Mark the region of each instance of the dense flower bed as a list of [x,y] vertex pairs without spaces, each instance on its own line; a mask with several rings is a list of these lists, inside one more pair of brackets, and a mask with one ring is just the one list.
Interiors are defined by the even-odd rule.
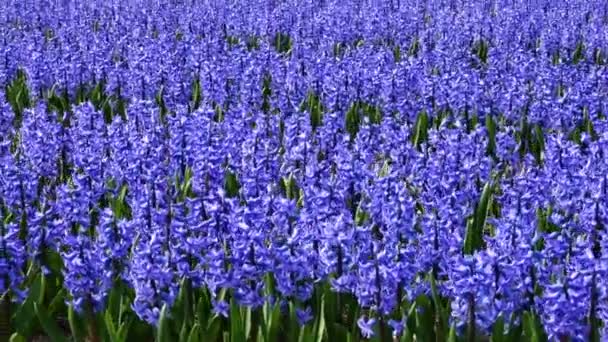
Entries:
[[0,260],[0,337],[19,341],[43,334],[55,340],[90,340],[279,341],[362,340],[437,341],[604,340],[608,321],[608,120],[608,5],[603,1],[367,1],[294,0],[206,1],[139,1],[111,4],[106,1],[27,2],[8,0],[0,4]]

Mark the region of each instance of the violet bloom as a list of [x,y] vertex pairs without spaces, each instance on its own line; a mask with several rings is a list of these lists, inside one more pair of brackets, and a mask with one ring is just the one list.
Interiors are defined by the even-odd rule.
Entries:
[[357,320],[357,324],[360,330],[363,337],[365,338],[369,338],[373,336],[374,336],[374,327],[376,323],[376,319],[374,318],[369,318],[369,319],[364,316],[362,317],[361,317]]

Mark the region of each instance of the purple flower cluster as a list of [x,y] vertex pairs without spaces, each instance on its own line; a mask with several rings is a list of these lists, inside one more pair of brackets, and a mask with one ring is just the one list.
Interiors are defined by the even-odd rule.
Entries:
[[[550,340],[589,338],[591,314],[608,326],[608,120],[608,59],[605,6],[603,1],[552,2],[472,1],[449,5],[442,1],[390,1],[373,5],[356,1],[256,1],[181,4],[109,5],[104,0],[23,7],[19,1],[5,1],[0,10],[0,82],[8,88],[0,92],[0,294],[9,291],[22,301],[27,292],[23,278],[28,264],[50,273],[44,254],[48,251],[61,255],[63,285],[75,310],[104,310],[112,287],[120,281],[135,291],[132,308],[142,320],[156,325],[163,306],[175,303],[183,280],[210,292],[216,314],[227,316],[229,307],[219,293],[227,288],[238,304],[255,308],[278,299],[297,302],[297,318],[302,325],[313,319],[310,304],[316,287],[327,282],[336,293],[353,295],[366,313],[356,320],[363,336],[372,336],[377,322],[387,322],[398,336],[406,329],[401,307],[422,295],[438,295],[450,303],[449,323],[459,329],[472,325],[486,333],[500,317],[507,328],[519,324],[523,311],[538,315]],[[24,109],[14,90],[19,69],[24,72],[31,105]],[[274,293],[270,296],[267,279],[272,278]]]

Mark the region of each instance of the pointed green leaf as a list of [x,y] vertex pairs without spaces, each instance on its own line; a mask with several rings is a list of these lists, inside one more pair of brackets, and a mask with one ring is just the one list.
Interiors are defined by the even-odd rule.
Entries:
[[45,308],[41,306],[34,302],[34,309],[42,327],[46,334],[55,342],[63,342],[67,341],[67,340],[60,328],[58,326],[55,320],[50,316],[48,314]]
[[448,313],[441,300],[438,294],[435,277],[432,271],[429,274],[431,289],[432,298],[435,309],[438,316],[437,323],[435,329],[438,336],[445,338],[445,334],[448,329],[449,322],[449,318]]
[[119,329],[116,335],[117,335],[118,341],[122,342],[126,342],[130,326],[131,326],[131,323],[130,322],[126,322],[121,324]]
[[195,323],[190,331],[186,341],[189,342],[198,342],[201,340],[200,337],[200,327],[198,323]]
[[238,196],[240,185],[237,178],[236,174],[235,174],[228,170],[226,170],[225,173],[224,183],[224,187],[226,192],[226,196],[229,197],[233,198]]
[[488,135],[488,142],[486,150],[487,155],[494,157],[496,157],[496,124],[492,116],[488,114],[487,116],[486,114],[486,127]]
[[523,327],[525,336],[527,337],[529,341],[534,342],[539,342],[540,340],[536,322],[535,315],[534,314],[529,312],[525,312],[522,318]]
[[503,315],[502,317],[501,315],[494,323],[493,325],[491,338],[491,342],[503,342],[504,338],[504,328],[505,328]]
[[244,332],[245,338],[246,340],[250,339],[252,328],[252,309],[249,307],[245,307],[247,308],[243,308],[244,313],[243,311],[244,328]]
[[70,328],[71,335],[75,341],[84,341],[85,337],[85,326],[83,322],[79,316],[76,313],[71,305],[68,308],[68,321]]
[[326,330],[325,315],[325,303],[324,299],[321,299],[320,317],[318,319],[318,324],[317,329],[315,332],[316,336],[315,341],[318,342],[322,342],[325,335]]
[[245,342],[246,340],[245,335],[244,324],[242,319],[240,310],[234,298],[231,298],[230,305],[230,313],[229,317],[230,325],[230,342]]
[[466,254],[471,254],[475,251],[483,248],[483,238],[486,221],[491,205],[492,198],[494,190],[494,185],[489,181],[484,187],[479,201],[476,208],[472,221],[467,227],[463,252]]
[[222,332],[222,319],[219,315],[214,315],[209,321],[207,326],[205,330],[200,332],[203,337],[203,340],[216,341],[221,336]]
[[12,334],[9,340],[9,342],[27,342],[27,340],[26,338],[22,336],[17,333],[13,333],[15,334]]
[[414,130],[411,136],[412,142],[415,147],[420,148],[420,145],[426,141],[428,137],[429,120],[426,111],[423,111],[418,114],[414,128]]
[[104,315],[104,319],[106,331],[110,337],[111,341],[113,342],[117,342],[119,341],[118,332],[116,327],[112,319],[112,317],[109,310],[106,310]]
[[171,338],[169,322],[168,317],[168,308],[166,304],[164,304],[161,310],[158,325],[156,341],[159,342],[170,342]]
[[454,325],[452,325],[450,329],[447,341],[450,342],[457,342],[457,338],[456,329]]
[[271,309],[268,321],[265,324],[267,331],[265,334],[267,341],[277,341],[280,330],[283,328],[284,323],[281,318],[281,313],[280,306],[277,302],[277,304],[272,305],[272,309]]

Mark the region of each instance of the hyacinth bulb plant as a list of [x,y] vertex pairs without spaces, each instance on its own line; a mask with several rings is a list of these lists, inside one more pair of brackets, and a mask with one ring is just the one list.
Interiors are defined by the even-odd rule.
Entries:
[[371,341],[601,341],[608,338],[608,106],[608,8],[604,1],[478,1],[460,2],[398,0],[375,2],[321,0],[231,1],[39,2],[30,6],[15,0],[0,3],[0,302],[0,341],[24,341],[47,337],[53,341]]

